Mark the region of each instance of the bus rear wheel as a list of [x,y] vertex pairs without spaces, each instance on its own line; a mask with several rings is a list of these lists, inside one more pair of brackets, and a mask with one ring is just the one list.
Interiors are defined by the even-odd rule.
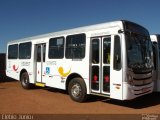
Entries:
[[31,85],[29,81],[29,77],[27,72],[23,72],[25,73],[22,73],[21,78],[20,77],[21,84],[24,89],[30,89],[31,87]]
[[77,102],[84,102],[86,100],[87,96],[86,90],[86,86],[83,79],[81,78],[75,78],[71,80],[68,87],[68,92],[72,100],[73,100]]

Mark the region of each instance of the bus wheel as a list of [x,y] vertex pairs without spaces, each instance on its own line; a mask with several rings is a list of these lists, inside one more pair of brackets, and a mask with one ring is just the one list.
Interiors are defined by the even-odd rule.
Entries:
[[76,101],[77,102],[84,102],[85,101],[87,97],[86,90],[86,86],[82,78],[75,78],[71,80],[68,87],[68,92],[72,100]]
[[24,89],[30,89],[31,88],[31,84],[29,82],[29,77],[27,72],[23,72],[25,73],[22,73],[21,78],[20,77],[21,84]]

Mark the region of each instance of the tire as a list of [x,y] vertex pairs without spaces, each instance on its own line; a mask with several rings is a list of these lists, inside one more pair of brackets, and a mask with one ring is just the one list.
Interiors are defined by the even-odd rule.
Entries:
[[85,101],[87,97],[87,92],[86,94],[87,89],[86,91],[86,86],[83,79],[81,78],[75,78],[71,80],[68,87],[68,92],[72,100],[76,101],[77,102],[84,102]]
[[31,87],[31,85],[29,81],[29,77],[27,72],[23,72],[25,73],[22,73],[21,78],[20,77],[21,84],[24,89],[30,89]]

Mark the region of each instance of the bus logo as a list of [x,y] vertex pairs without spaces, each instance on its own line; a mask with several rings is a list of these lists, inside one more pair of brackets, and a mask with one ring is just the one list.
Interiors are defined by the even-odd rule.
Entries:
[[16,67],[16,65],[13,65],[13,70],[16,71],[18,70],[19,66]]
[[68,70],[65,74],[64,71],[63,67],[59,67],[58,70],[59,74],[63,77],[65,77],[69,75],[71,71],[71,67],[70,70]]

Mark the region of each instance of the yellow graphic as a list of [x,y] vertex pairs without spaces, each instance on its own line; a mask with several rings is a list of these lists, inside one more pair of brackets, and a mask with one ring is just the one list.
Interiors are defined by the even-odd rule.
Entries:
[[71,67],[70,70],[68,72],[64,73],[64,71],[63,67],[59,67],[58,70],[58,71],[62,77],[64,77],[68,76],[71,71]]

